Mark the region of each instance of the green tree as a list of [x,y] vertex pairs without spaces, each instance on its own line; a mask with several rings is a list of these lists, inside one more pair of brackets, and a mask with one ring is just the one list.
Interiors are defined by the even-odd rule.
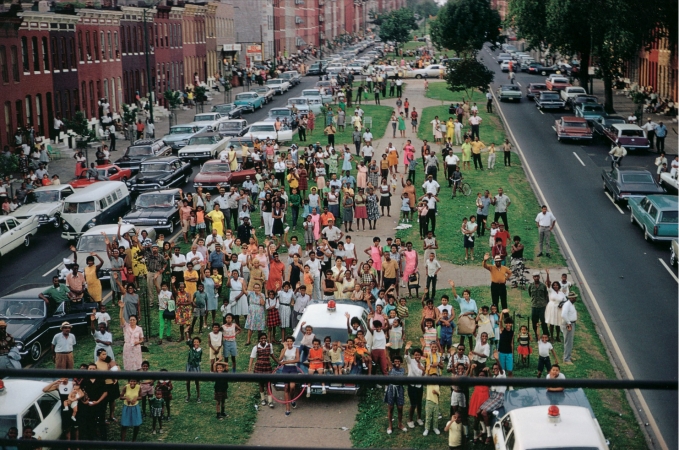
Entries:
[[90,128],[84,112],[82,111],[77,111],[72,120],[66,119],[64,121],[67,128],[71,131],[76,134],[76,147],[80,150],[84,150],[88,148],[88,143],[94,141],[96,138],[94,131]]
[[501,22],[499,14],[496,10],[491,9],[489,0],[451,0],[440,9],[436,18],[431,24],[431,41],[438,50],[445,48],[455,51],[458,55],[471,56],[476,54],[483,46],[484,42],[489,42],[493,45],[500,40],[500,32]]
[[405,8],[399,9],[388,13],[379,17],[380,22],[379,37],[384,41],[394,41],[397,48],[399,43],[408,42],[411,38],[411,31],[417,29],[417,23],[414,17],[412,10]]
[[475,58],[466,58],[448,63],[445,78],[449,91],[456,92],[464,91],[467,96],[472,100],[475,91],[487,92],[489,85],[494,81],[494,72],[489,69],[482,63]]
[[415,12],[420,15],[421,18],[427,18],[430,16],[437,16],[440,6],[433,0],[421,0],[416,4],[415,8]]
[[182,103],[182,96],[180,92],[169,89],[163,93],[163,96],[168,102],[171,110],[177,109]]

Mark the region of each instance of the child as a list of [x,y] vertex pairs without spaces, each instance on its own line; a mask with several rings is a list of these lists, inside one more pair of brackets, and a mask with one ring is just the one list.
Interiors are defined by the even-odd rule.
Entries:
[[266,322],[268,330],[268,340],[273,343],[278,343],[281,341],[276,341],[275,336],[277,327],[280,327],[281,323],[279,311],[279,302],[276,290],[272,289],[267,292],[267,298],[265,303],[266,313]]
[[162,283],[161,290],[158,294],[159,320],[159,339],[158,344],[162,345],[164,334],[168,342],[172,341],[171,337],[172,319],[166,316],[165,311],[170,311],[166,314],[175,313],[176,307],[172,292],[168,288],[168,283]]
[[355,348],[353,339],[348,339],[347,343],[344,349],[344,364],[342,369],[342,373],[347,374],[351,372],[355,363],[356,348]]
[[448,445],[450,450],[455,450],[462,449],[463,439],[463,427],[461,415],[458,413],[454,413],[451,417],[450,421],[448,421],[443,431],[449,433],[448,438]]
[[200,206],[197,206],[196,217],[196,230],[198,234],[200,237],[204,237],[205,235],[206,226],[204,217],[205,215],[203,206],[198,205]]
[[444,366],[443,359],[443,355],[439,351],[439,347],[437,342],[432,342],[429,351],[424,351],[425,365],[425,375],[429,375],[433,374],[440,375],[442,370]]
[[190,213],[190,221],[189,234],[189,238],[190,238],[196,235],[197,221],[197,216],[196,212],[192,210]]
[[403,298],[400,298],[398,306],[396,308],[397,316],[400,320],[402,325],[405,326],[405,319],[410,316],[409,315],[409,310],[407,306],[407,301],[405,297],[401,297]]
[[330,336],[326,336],[322,347],[323,351],[323,355],[324,371],[327,372],[332,373],[333,371],[332,363],[330,353],[332,349],[332,342]]
[[[398,428],[405,432],[408,430],[403,424],[402,420],[403,418],[404,392],[404,387],[400,385],[389,384],[385,392],[384,403],[388,404],[388,423],[387,434],[392,434],[393,410],[395,404],[397,408],[398,422]],[[388,374],[391,376],[405,376],[405,369],[401,366],[402,362],[402,357],[398,355],[393,357],[390,369]]]
[[[153,398],[154,392],[153,387],[154,383],[154,379],[144,379],[140,381],[140,396],[142,400],[142,418],[145,418],[147,416],[146,412],[146,408],[147,398]],[[151,364],[147,361],[142,361],[141,371],[148,372]]]
[[163,391],[157,388],[155,392],[155,397],[149,399],[149,405],[152,418],[152,434],[155,435],[156,433],[156,422],[158,422],[159,429],[159,433],[163,434],[162,422],[163,418],[162,414],[165,401],[163,398]]
[[561,284],[561,292],[567,297],[570,291],[570,289],[573,285],[567,278],[567,274],[563,273],[561,277],[560,286]]
[[[391,317],[390,313],[396,310],[395,297],[391,294],[390,294],[386,296],[387,298],[387,303],[384,307],[384,315],[388,317],[387,318]],[[395,289],[395,285],[393,285],[388,289],[390,290]]]
[[[438,435],[440,434],[438,427],[439,405],[440,387],[435,384],[428,384],[426,388],[425,419],[423,436],[427,436],[430,429],[433,429],[434,433]],[[437,376],[437,373],[431,373],[430,376]]]
[[[513,371],[514,336],[514,332],[512,329],[513,321],[509,315],[509,309],[503,309],[500,318],[500,329],[501,329],[498,348],[498,359],[501,369],[505,371],[507,377],[512,377]],[[507,314],[506,319],[505,314]]]
[[490,312],[489,317],[491,324],[493,332],[494,337],[489,339],[489,341],[491,348],[491,354],[493,354],[494,349],[497,349],[500,337],[500,325],[499,327],[500,317],[497,311],[497,305],[492,304],[490,308]]
[[223,334],[220,330],[221,326],[217,323],[212,323],[212,330],[209,334],[209,342],[208,340],[209,348],[210,372],[216,372],[215,363],[222,360]]
[[223,304],[220,308],[220,311],[222,315],[223,319],[222,324],[226,323],[226,316],[230,314],[231,314],[232,306],[229,302],[228,298],[224,298],[223,300]]
[[120,398],[124,402],[121,420],[121,441],[125,441],[127,429],[129,427],[133,427],[133,437],[132,442],[136,441],[140,427],[142,423],[142,417],[139,403],[140,387],[137,380],[131,378],[126,386],[123,387]]
[[423,318],[421,325],[421,329],[423,333],[423,337],[420,339],[423,350],[425,355],[430,352],[430,348],[432,343],[438,343],[437,335],[437,331],[434,325],[434,319],[430,318]]
[[[398,182],[397,178],[395,173],[392,173],[391,177],[389,179],[389,183],[391,190],[391,191],[393,195],[395,193],[399,183]],[[408,205],[409,207],[409,203],[408,201]]]
[[363,365],[363,370],[367,370],[369,375],[371,375],[372,369],[372,359],[368,350],[366,346],[366,342],[365,335],[363,331],[359,331],[355,339],[356,351],[357,358],[360,357]]
[[537,378],[541,378],[542,372],[545,367],[547,372],[550,371],[552,366],[549,354],[550,350],[555,360],[555,364],[558,364],[558,359],[552,345],[549,341],[549,337],[547,334],[543,334],[540,341],[538,343],[538,354],[539,352],[538,369]]
[[478,336],[485,332],[488,336],[489,340],[493,338],[494,336],[492,324],[491,325],[489,314],[489,310],[488,306],[482,306],[480,313],[476,316],[477,327],[476,332]]
[[492,222],[491,224],[489,242],[489,247],[492,248],[495,244],[495,237],[499,230],[497,222]]
[[[225,412],[225,401],[228,397],[228,381],[224,379],[220,379],[215,381],[214,390],[215,390],[214,399],[216,402],[216,418],[219,420],[223,420],[227,416]],[[215,362],[215,369],[217,373],[223,373],[228,372],[228,364],[225,362]]]
[[310,267],[307,263],[304,267],[303,281],[306,288],[306,291],[310,293],[313,292],[313,287],[314,283],[313,281],[313,277],[310,271]]
[[[172,392],[173,388],[172,381],[168,380],[158,380],[156,384],[156,391],[160,391],[162,393],[162,397],[164,401],[164,405],[166,409],[166,413],[165,420],[170,422],[171,418],[171,409]],[[162,368],[159,372],[167,372],[167,369]]]
[[455,326],[453,320],[449,316],[447,308],[446,309],[441,310],[441,317],[437,323],[439,327],[440,331],[439,341],[444,355],[448,354],[452,345],[452,338]]
[[74,380],[72,389],[67,398],[63,403],[64,408],[62,409],[67,412],[70,408],[72,412],[71,420],[77,423],[78,402],[80,398],[84,397],[85,393],[80,389],[80,383]]
[[330,359],[332,370],[335,375],[339,375],[344,365],[341,344],[338,340],[332,343],[332,347],[328,352]]
[[[400,358],[403,345],[404,338],[404,331],[399,319],[397,317],[393,317],[393,319],[389,319],[389,341],[387,345],[390,359],[392,359],[396,357]],[[392,309],[391,314],[395,316],[396,312]]]
[[521,361],[522,365],[527,366],[527,357],[532,353],[532,349],[530,345],[531,339],[527,326],[524,325],[520,327],[520,331],[517,339],[519,346],[517,350],[518,353],[521,357]]
[[225,316],[225,323],[222,327],[223,343],[223,352],[224,362],[227,362],[227,358],[231,357],[232,367],[233,372],[236,373],[236,363],[237,351],[236,336],[242,331],[240,327],[233,322],[234,318],[233,314],[229,313]]
[[97,325],[97,329],[99,328],[99,324],[104,323],[108,332],[109,328],[109,323],[111,319],[110,315],[106,311],[106,307],[103,303],[99,303],[99,313],[94,309],[92,310],[91,325],[91,334],[94,334],[95,330],[95,326],[94,323],[96,319]]
[[[196,320],[199,319],[199,332],[202,332],[203,326],[203,320],[206,315],[206,310],[208,298],[207,294],[204,290],[204,284],[198,284],[197,288],[198,290],[194,293],[193,298],[192,304],[193,308],[193,317],[192,322],[189,333],[193,333],[195,326]],[[207,318],[204,319],[207,321]]]
[[[308,362],[309,360],[309,376],[316,373],[321,375],[324,373],[323,364],[323,350],[321,347],[321,343],[319,339],[314,338],[312,342],[313,347],[309,349]],[[326,395],[326,390],[325,383],[322,383],[322,393]],[[310,388],[307,388],[306,397],[310,397],[311,392]]]
[[213,268],[212,271],[212,275],[209,277],[213,280],[215,287],[215,291],[220,293],[221,289],[223,280],[223,276],[219,274],[219,270],[217,268]]
[[[189,348],[186,367],[186,372],[201,372],[200,365],[202,358],[201,338],[196,336],[192,339],[187,340],[186,343]],[[197,396],[197,403],[202,403],[200,396],[200,390],[199,381],[195,380]],[[189,402],[191,393],[190,388],[190,381],[186,381],[186,385],[187,395],[185,401],[187,403]]]

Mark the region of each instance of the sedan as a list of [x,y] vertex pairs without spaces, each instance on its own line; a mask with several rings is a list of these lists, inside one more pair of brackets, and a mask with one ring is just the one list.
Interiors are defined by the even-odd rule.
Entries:
[[660,175],[660,179],[659,184],[665,188],[669,192],[678,193],[678,177],[679,171],[673,169],[669,172],[662,172]]
[[179,151],[178,156],[185,161],[203,161],[216,158],[219,153],[227,147],[229,140],[228,138],[224,138],[219,134],[215,132],[211,133],[204,133],[193,137],[189,140],[188,145]]
[[565,101],[561,99],[558,93],[551,91],[542,91],[539,95],[535,97],[536,106],[539,110],[550,109],[561,109],[565,108]]
[[530,74],[546,76],[550,74],[557,73],[559,72],[559,68],[556,66],[545,66],[539,63],[531,63],[528,67],[528,73]]
[[579,117],[567,116],[556,119],[554,129],[557,136],[557,140],[560,142],[567,140],[578,140],[591,141],[593,137],[592,132],[585,119]]
[[21,246],[28,247],[32,237],[37,233],[40,223],[38,216],[33,216],[22,221],[12,216],[0,216],[0,257]]
[[445,73],[446,66],[438,64],[433,64],[421,69],[416,69],[410,72],[412,73],[409,75],[417,79],[426,78],[438,78],[440,75],[442,69]]
[[291,86],[289,82],[283,79],[279,78],[271,79],[266,81],[265,85],[275,90],[276,94],[282,94],[290,89]]
[[242,131],[248,126],[248,122],[243,119],[235,119],[226,121],[220,123],[217,130],[220,136],[227,137],[242,136]]
[[139,169],[142,162],[150,158],[161,156],[166,156],[172,154],[172,148],[160,139],[145,139],[135,141],[133,145],[127,148],[123,156],[114,163],[123,169],[129,169],[136,173]]
[[141,194],[136,200],[132,210],[123,217],[123,222],[141,226],[148,225],[152,226],[158,230],[164,230],[169,236],[174,233],[175,225],[180,224],[179,215],[178,202],[181,198],[180,189],[168,189],[162,190],[152,191]]
[[250,91],[245,93],[237,94],[235,97],[234,105],[241,107],[244,110],[248,111],[253,112],[257,109],[261,109],[264,104],[264,98],[260,96],[257,92]]
[[145,192],[150,190],[165,189],[174,186],[180,186],[188,182],[192,171],[190,163],[184,162],[177,157],[164,157],[147,161],[142,164],[140,172],[134,177],[127,182],[128,189],[133,193]]
[[216,190],[222,187],[227,188],[232,185],[242,184],[249,175],[253,180],[256,173],[254,169],[241,170],[236,172],[231,172],[229,163],[223,162],[219,160],[212,160],[207,162],[201,167],[201,171],[194,177],[194,187],[202,187],[206,190]]
[[243,133],[243,135],[255,139],[266,140],[275,138],[280,143],[292,143],[293,134],[292,130],[284,124],[280,130],[276,132],[275,123],[269,122],[256,122],[248,127]]
[[603,106],[599,104],[584,103],[575,105],[574,110],[576,116],[586,119],[588,122],[592,122],[601,117],[608,116]]
[[526,94],[527,98],[534,99],[535,95],[542,91],[546,91],[547,89],[546,85],[543,83],[530,83],[527,88],[526,90]]
[[610,140],[612,144],[622,146],[629,150],[647,149],[651,146],[645,132],[640,126],[634,124],[616,123],[609,127],[603,129],[604,135]]
[[124,169],[114,164],[96,166],[95,169],[88,169],[82,172],[79,177],[69,183],[72,186],[76,188],[82,188],[100,181],[119,181],[124,182],[132,177],[132,171],[129,169]]
[[511,100],[511,101],[515,100],[520,102],[522,97],[522,93],[519,86],[511,84],[509,85],[502,85],[498,90],[498,96],[500,101],[502,102],[506,100]]
[[219,113],[226,116],[230,119],[236,119],[242,117],[243,110],[239,107],[232,103],[223,103],[225,104],[214,105],[210,111],[216,112],[220,112]]
[[545,83],[548,89],[552,91],[559,91],[571,86],[570,82],[569,82],[568,78],[557,76],[550,76]]
[[[39,440],[58,440],[62,433],[62,405],[57,391],[43,392],[43,389],[50,384],[46,382],[32,379],[8,378],[0,381],[3,393],[0,397],[0,410],[2,414],[0,418],[0,432],[3,437],[8,437],[8,430],[16,427],[19,438],[23,435],[24,428],[31,427],[33,431],[33,438]],[[18,445],[8,445],[2,448],[11,449],[23,448],[20,441],[16,441]]]
[[611,115],[613,116],[602,116],[597,118],[591,122],[592,127],[594,132],[596,136],[601,138],[606,137],[604,130],[609,128],[616,124],[625,124],[627,123],[626,119],[621,116]]
[[199,133],[206,130],[206,126],[203,124],[188,123],[190,124],[176,125],[171,127],[169,133],[163,137],[163,141],[175,151],[185,146],[190,138]]
[[72,334],[85,334],[89,329],[89,317],[93,308],[98,305],[91,303],[75,303],[69,302],[69,310],[65,311],[65,304],[54,301],[48,297],[50,304],[48,305],[38,296],[50,286],[35,288],[34,284],[32,289],[25,289],[25,286],[4,297],[0,298],[0,318],[6,321],[8,326],[7,332],[13,336],[17,345],[17,349],[24,363],[33,363],[38,361],[45,351],[49,350],[53,336],[58,333],[62,322],[67,321],[72,325]]
[[55,228],[59,229],[61,225],[60,214],[64,199],[74,193],[74,189],[71,185],[65,184],[40,187],[30,192],[24,204],[13,212],[14,217],[22,221],[27,220],[37,215],[41,226],[51,223]]
[[654,176],[647,170],[639,168],[627,167],[619,167],[612,169],[603,169],[601,173],[604,190],[610,192],[615,202],[622,201],[635,197],[639,198],[645,195],[662,194],[666,191],[658,184]]
[[679,203],[676,196],[672,195],[649,195],[642,198],[633,198],[629,200],[628,207],[631,212],[630,220],[632,224],[638,223],[643,230],[645,240],[654,242],[663,241],[671,241],[678,237],[678,224],[679,216],[678,211]]
[[260,86],[262,87],[257,87],[252,90],[256,92],[265,99],[265,104],[267,104],[271,101],[273,101],[275,94],[275,90],[268,86]]

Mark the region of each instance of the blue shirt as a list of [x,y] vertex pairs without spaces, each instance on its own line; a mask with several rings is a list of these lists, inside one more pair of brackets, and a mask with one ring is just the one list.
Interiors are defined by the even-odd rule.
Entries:
[[437,325],[441,326],[440,327],[440,336],[443,337],[451,337],[453,334],[453,322],[450,323],[452,324],[448,326],[444,325],[440,320]]
[[660,138],[666,137],[667,131],[667,129],[665,125],[664,124],[656,127],[655,132],[657,137],[662,137]]
[[224,257],[225,253],[221,252],[217,253],[219,252],[214,251],[209,255],[209,259],[210,265],[213,268],[223,268],[224,266]]
[[470,298],[469,303],[463,298],[458,295],[454,299],[459,303],[460,309],[460,313],[463,314],[468,312],[472,312],[476,314],[478,313],[478,309],[475,300]]
[[349,183],[351,188],[353,189],[355,187],[356,183],[356,181],[354,177],[350,175],[349,177],[345,176],[341,178],[341,184],[344,185],[347,183]]

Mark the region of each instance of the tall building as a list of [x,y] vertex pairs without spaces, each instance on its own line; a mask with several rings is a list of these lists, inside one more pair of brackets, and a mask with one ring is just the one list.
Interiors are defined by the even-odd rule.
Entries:
[[234,18],[236,25],[236,44],[241,44],[241,51],[239,55],[239,64],[247,66],[271,59],[275,56],[274,49],[274,9],[272,0],[249,0],[234,2]]

